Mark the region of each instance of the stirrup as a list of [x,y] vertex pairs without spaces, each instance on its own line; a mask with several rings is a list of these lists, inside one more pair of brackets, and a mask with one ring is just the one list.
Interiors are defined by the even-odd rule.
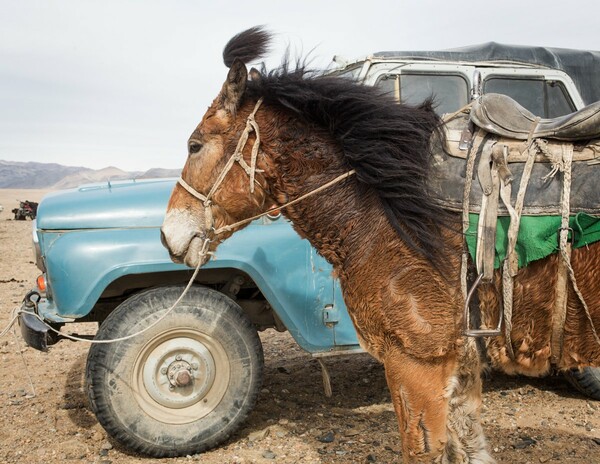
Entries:
[[470,302],[475,291],[480,284],[483,278],[483,274],[480,273],[473,285],[470,289],[467,295],[464,306],[464,335],[471,337],[487,337],[502,335],[501,328],[503,317],[503,308],[500,307],[498,323],[496,329],[479,329],[471,328],[470,319]]

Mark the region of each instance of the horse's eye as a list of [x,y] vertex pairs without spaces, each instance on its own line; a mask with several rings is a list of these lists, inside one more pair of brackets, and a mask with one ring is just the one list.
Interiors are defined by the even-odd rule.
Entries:
[[202,146],[203,145],[198,142],[194,141],[190,141],[188,144],[188,146],[189,154],[193,154],[198,152],[201,150]]

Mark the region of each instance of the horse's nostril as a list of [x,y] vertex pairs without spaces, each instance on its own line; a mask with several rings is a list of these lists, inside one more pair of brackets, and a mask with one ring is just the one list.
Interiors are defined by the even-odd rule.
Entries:
[[160,238],[161,242],[165,248],[169,248],[168,247],[165,235],[162,229],[160,231]]

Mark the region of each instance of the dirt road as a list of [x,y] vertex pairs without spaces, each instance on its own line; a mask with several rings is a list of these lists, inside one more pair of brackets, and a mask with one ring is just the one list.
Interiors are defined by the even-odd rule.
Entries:
[[[383,463],[400,462],[400,446],[395,419],[382,368],[366,354],[325,360],[332,376],[333,398],[326,398],[323,393],[320,368],[317,362],[298,348],[288,335],[270,331],[262,334],[265,356],[265,375],[263,388],[256,408],[240,431],[220,448],[201,455],[172,459],[151,460],[130,454],[109,439],[88,409],[83,380],[88,345],[61,341],[45,354],[25,347],[22,341],[11,333],[0,339],[0,463],[57,464],[62,462],[117,464],[202,462],[210,464],[273,463]],[[581,397],[560,377],[541,379],[511,378],[492,372],[484,383],[484,428],[494,455],[499,463],[600,463],[600,404]],[[42,192],[25,191],[25,196],[17,191],[0,191],[0,203],[5,207],[0,216],[0,327],[5,328],[12,311],[18,305],[38,274],[33,262],[30,221],[13,221],[10,209],[16,207],[15,198],[37,201]],[[96,327],[79,324],[70,328],[71,332],[92,333]]]

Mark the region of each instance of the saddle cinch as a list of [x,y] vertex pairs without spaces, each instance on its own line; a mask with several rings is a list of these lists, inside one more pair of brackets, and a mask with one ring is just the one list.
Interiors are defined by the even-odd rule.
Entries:
[[[571,247],[576,245],[572,225],[579,220],[579,214],[586,215],[592,230],[578,246],[600,240],[600,220],[591,216],[600,214],[600,189],[598,183],[600,168],[600,101],[571,114],[553,119],[538,118],[509,97],[497,94],[486,94],[462,110],[445,118],[445,150],[436,150],[430,181],[433,192],[447,209],[463,213],[463,230],[470,253],[475,263],[477,279],[468,286],[466,279],[467,259],[463,257],[463,292],[465,296],[464,320],[466,336],[494,336],[502,334],[502,323],[508,354],[513,357],[510,335],[511,329],[513,280],[519,267],[559,251],[558,286],[563,288],[557,294],[552,333],[552,360],[557,363],[561,353],[568,281],[576,288],[575,278],[569,272]],[[470,325],[469,301],[479,283],[492,281],[495,269],[502,266],[503,306],[497,328],[473,329]],[[535,237],[540,225],[551,229],[542,233],[546,242],[521,243],[521,236]],[[519,250],[546,248],[523,258],[517,251],[517,239],[520,245]],[[536,231],[521,234],[521,229],[526,227]],[[555,237],[548,245],[548,236]]]

